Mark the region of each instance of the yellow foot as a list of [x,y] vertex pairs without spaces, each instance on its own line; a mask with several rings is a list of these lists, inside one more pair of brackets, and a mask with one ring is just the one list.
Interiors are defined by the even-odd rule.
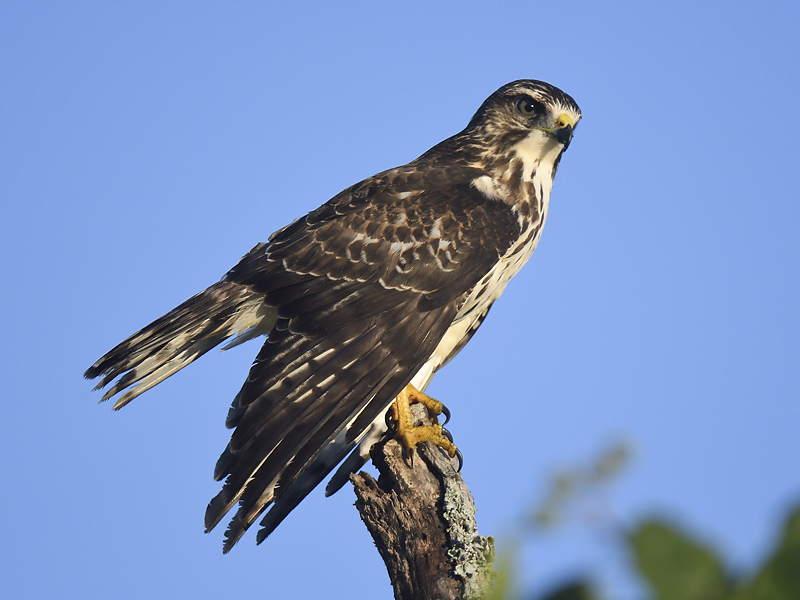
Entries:
[[[418,443],[429,441],[442,448],[451,458],[455,456],[457,451],[456,447],[438,422],[436,416],[447,410],[442,403],[418,390],[409,383],[397,397],[390,408],[390,415],[397,425],[395,437],[404,449],[409,458],[413,456],[413,450]],[[416,402],[424,405],[427,409],[433,423],[429,425],[414,426],[409,405]]]

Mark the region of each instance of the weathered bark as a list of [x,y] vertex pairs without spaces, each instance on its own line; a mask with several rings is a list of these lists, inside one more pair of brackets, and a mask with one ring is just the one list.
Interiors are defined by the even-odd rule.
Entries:
[[474,518],[475,508],[472,496],[457,470],[457,464],[429,443],[417,446],[412,467],[404,456],[401,446],[394,440],[374,445],[371,456],[379,472],[378,481],[363,471],[350,477],[357,495],[356,505],[386,565],[394,590],[395,600],[441,600],[482,598],[489,595],[494,574],[492,565],[494,558],[493,538],[479,536]]

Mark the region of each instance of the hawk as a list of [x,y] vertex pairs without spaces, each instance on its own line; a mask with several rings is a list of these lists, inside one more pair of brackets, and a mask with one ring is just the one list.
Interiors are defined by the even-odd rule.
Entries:
[[[225,484],[206,509],[206,531],[210,531],[238,503],[225,535],[223,551],[227,552],[267,508],[256,542],[264,540],[301,500],[341,462],[325,492],[332,494],[366,461],[371,445],[386,433],[386,411],[396,399],[419,399],[438,404],[423,393],[436,371],[449,362],[470,339],[508,283],[534,252],[545,224],[554,176],[582,113],[573,98],[555,87],[537,80],[517,80],[498,89],[480,107],[463,131],[441,142],[411,162],[362,180],[255,246],[220,280],[120,343],[85,371],[85,378],[101,378],[95,390],[113,383],[101,400],[116,396],[115,411],[231,337],[224,349],[261,336],[267,337],[228,413],[226,426],[234,431],[216,466],[213,476]],[[416,437],[406,432],[405,445],[410,449],[420,439],[434,439],[452,455],[455,449],[437,432]]]

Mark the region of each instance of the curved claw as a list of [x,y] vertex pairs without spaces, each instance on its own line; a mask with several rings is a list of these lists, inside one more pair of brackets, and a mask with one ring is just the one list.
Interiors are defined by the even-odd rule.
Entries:
[[456,457],[458,460],[458,467],[457,472],[460,473],[463,467],[464,462],[463,455],[460,450],[456,447]]
[[446,428],[442,427],[441,431],[443,436],[445,437],[452,443],[454,442],[452,434]]
[[451,414],[448,408],[444,405],[442,405],[442,409],[441,414],[443,414],[445,418],[443,425],[446,425],[449,421],[451,417]]
[[[457,447],[455,450],[458,461],[458,467],[457,472],[460,472],[462,470],[464,462],[463,455]],[[453,437],[451,433],[446,428],[442,427],[441,431],[443,436],[447,438],[453,444]],[[449,456],[445,450],[440,447],[440,449],[449,459]]]
[[[464,462],[463,455],[457,447],[455,450],[455,457],[458,461],[458,465],[457,472],[460,473],[463,467]],[[442,429],[443,434],[452,442],[452,437],[450,433],[446,430]],[[445,449],[439,446],[440,451],[448,458],[451,458]]]

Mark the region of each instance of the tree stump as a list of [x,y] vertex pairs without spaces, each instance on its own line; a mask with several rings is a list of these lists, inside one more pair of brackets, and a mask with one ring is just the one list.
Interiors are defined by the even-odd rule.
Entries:
[[[392,439],[373,446],[371,457],[379,473],[378,481],[366,472],[350,475],[357,497],[356,506],[386,565],[393,586],[395,600],[446,600],[483,598],[490,594],[494,573],[494,539],[479,536],[474,516],[475,508],[471,493],[458,472],[456,462],[430,443],[418,445],[414,455],[413,465],[404,455],[399,443]],[[413,405],[415,419],[419,418],[419,408],[426,412],[422,406]]]

